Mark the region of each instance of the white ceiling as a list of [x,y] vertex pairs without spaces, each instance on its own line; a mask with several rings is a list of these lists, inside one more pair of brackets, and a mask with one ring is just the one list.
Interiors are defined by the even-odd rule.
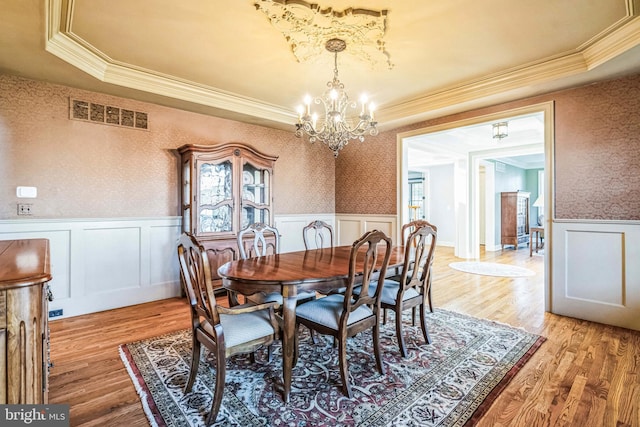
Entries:
[[[332,76],[333,58],[327,51],[309,62],[298,62],[282,33],[270,23],[265,14],[254,5],[267,0],[0,0],[0,72],[61,84],[284,129],[292,129],[296,119],[295,108],[306,93],[319,94]],[[407,0],[324,0],[319,6],[340,12],[352,6],[386,11],[386,30],[381,41],[393,68],[374,66],[358,57],[355,45],[338,55],[340,78],[353,100],[365,91],[378,107],[377,118],[383,130],[436,117],[613,77],[640,72],[640,0],[482,0],[411,1]],[[303,9],[302,0],[278,0]]]
[[[468,160],[470,152],[481,158],[497,160],[524,169],[544,168],[544,116],[542,112],[534,113],[429,133],[413,136],[405,139],[408,149],[408,167],[412,170],[419,170],[438,165],[450,164],[458,160]],[[508,122],[508,136],[501,139],[493,139],[493,123]]]

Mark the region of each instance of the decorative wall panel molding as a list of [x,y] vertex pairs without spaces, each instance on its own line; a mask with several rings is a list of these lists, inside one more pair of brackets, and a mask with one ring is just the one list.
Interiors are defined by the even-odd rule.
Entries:
[[289,44],[294,55],[299,62],[305,62],[316,59],[320,55],[326,54],[325,44],[328,39],[337,38],[345,41],[347,46],[345,52],[371,64],[375,67],[393,67],[383,39],[386,29],[387,10],[378,11],[366,9],[348,8],[343,11],[335,11],[331,7],[323,8],[319,4],[308,3],[302,0],[289,1],[285,0],[261,0],[255,3],[256,9],[264,13],[275,28],[283,34]]
[[53,278],[50,284],[54,299],[49,305],[50,310],[63,309],[63,318],[178,296],[180,295],[180,279],[175,245],[180,233],[180,218],[176,217],[160,218],[92,219],[34,220],[0,220],[0,240],[46,238],[50,240],[51,271]]
[[376,229],[384,232],[387,236],[391,237],[394,244],[400,244],[398,232],[398,224],[396,215],[372,215],[350,214],[336,214],[336,230],[337,241],[336,245],[350,245],[356,240],[362,236],[365,232]]
[[280,250],[282,253],[287,252],[299,251],[305,249],[303,240],[302,229],[312,221],[319,220],[326,222],[334,228],[334,245],[337,245],[335,215],[333,214],[297,214],[293,215],[275,215],[274,220],[275,227],[278,228],[281,235],[281,241]]
[[640,222],[553,222],[552,235],[551,270],[551,309],[553,313],[632,329],[640,330],[640,265],[637,261],[640,257]]

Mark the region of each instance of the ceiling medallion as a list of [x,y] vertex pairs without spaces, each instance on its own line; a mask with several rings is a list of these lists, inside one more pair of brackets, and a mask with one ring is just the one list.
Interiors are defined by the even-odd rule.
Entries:
[[390,69],[394,66],[390,61],[389,55],[386,51],[383,39],[386,29],[386,22],[387,10],[378,11],[366,9],[348,8],[341,12],[335,11],[330,7],[323,9],[317,4],[309,3],[303,0],[261,0],[254,4],[257,10],[262,10],[275,28],[283,34],[290,45],[293,53],[298,62],[306,62],[319,57],[325,52],[325,44],[327,40],[337,38],[345,41],[349,48],[349,53],[354,56],[369,63],[375,67],[385,67]]

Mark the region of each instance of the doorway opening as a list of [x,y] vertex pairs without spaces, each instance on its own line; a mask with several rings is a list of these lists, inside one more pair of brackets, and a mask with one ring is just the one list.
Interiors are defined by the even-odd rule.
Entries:
[[[398,200],[399,226],[412,218],[409,197],[409,174],[422,173],[429,177],[425,184],[424,219],[438,225],[439,244],[454,247],[455,256],[467,259],[478,259],[481,245],[486,250],[500,250],[499,203],[499,191],[529,190],[533,193],[543,195],[543,208],[534,208],[531,217],[537,219],[540,213],[545,218],[550,218],[550,170],[552,150],[553,103],[550,102],[421,129],[398,135]],[[507,136],[500,139],[493,138],[492,125],[498,122],[508,122]],[[538,188],[538,171],[542,171],[543,180],[542,189]]]

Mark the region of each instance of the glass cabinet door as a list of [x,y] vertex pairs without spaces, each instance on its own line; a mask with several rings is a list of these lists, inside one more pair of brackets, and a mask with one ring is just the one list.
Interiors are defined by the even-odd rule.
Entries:
[[198,208],[199,226],[199,233],[231,232],[233,228],[233,168],[231,160],[227,160],[217,163],[213,163],[203,162],[198,164],[198,180],[199,204]]
[[191,211],[192,207],[191,186],[191,159],[189,159],[183,163],[182,178],[182,200],[183,202],[182,207],[183,213],[182,211],[183,231],[186,232],[191,232]]
[[248,163],[244,163],[242,174],[242,216],[240,220],[240,228],[242,229],[253,223],[257,222],[270,223],[270,188],[271,176],[269,170],[260,168]]

